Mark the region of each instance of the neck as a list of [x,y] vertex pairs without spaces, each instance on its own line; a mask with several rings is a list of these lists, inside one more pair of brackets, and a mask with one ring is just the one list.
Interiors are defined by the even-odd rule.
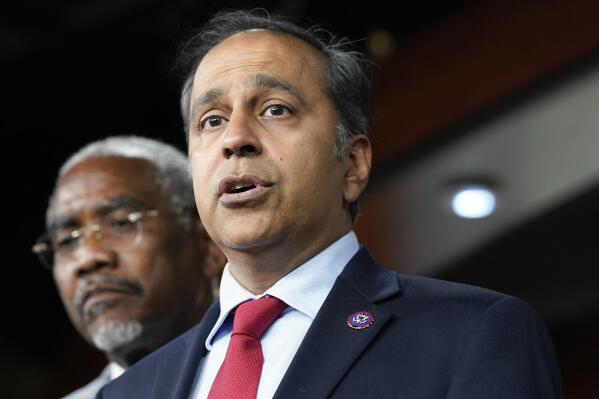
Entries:
[[143,348],[138,348],[135,350],[118,350],[118,349],[106,354],[109,360],[116,363],[125,369],[131,366],[138,361],[153,351]]
[[286,240],[261,248],[249,250],[241,250],[229,249],[225,251],[227,256],[230,271],[233,276],[242,286],[255,295],[262,294],[282,278],[350,231],[350,228],[342,229],[330,237],[305,243],[300,240]]

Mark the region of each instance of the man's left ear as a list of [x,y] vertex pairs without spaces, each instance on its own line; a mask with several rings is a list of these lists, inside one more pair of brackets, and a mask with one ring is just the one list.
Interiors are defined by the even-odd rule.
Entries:
[[344,195],[344,199],[347,204],[352,203],[356,201],[364,190],[367,184],[371,168],[371,164],[372,154],[370,141],[366,135],[362,134],[351,135],[347,146],[347,157],[348,167],[345,174]]

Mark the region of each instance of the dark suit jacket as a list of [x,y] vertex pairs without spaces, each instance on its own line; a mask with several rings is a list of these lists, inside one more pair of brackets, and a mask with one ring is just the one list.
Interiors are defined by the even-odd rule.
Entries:
[[[526,398],[560,398],[561,394],[559,370],[551,340],[541,319],[527,304],[518,299],[480,288],[425,278],[404,275],[387,270],[376,264],[365,249],[361,249],[352,259],[339,277],[310,328],[280,385],[274,397],[278,399],[359,398],[446,399],[483,398],[511,399]],[[214,304],[200,323],[184,334],[130,368],[124,375],[108,385],[98,394],[98,398],[188,399],[200,360],[206,353],[205,340],[219,314],[218,304]],[[364,310],[374,314],[375,321],[370,327],[360,330],[350,329],[346,323],[347,315]]]

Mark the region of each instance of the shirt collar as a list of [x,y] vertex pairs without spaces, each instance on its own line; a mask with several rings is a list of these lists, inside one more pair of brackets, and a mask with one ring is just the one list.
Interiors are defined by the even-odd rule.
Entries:
[[115,362],[110,362],[108,366],[109,366],[110,378],[111,381],[117,378],[122,374],[124,373],[125,369]]
[[355,232],[351,231],[316,255],[295,269],[278,281],[264,293],[260,295],[254,295],[242,286],[231,274],[227,263],[224,269],[221,281],[219,297],[220,303],[220,315],[208,336],[206,340],[206,349],[211,350],[213,339],[223,324],[229,313],[240,304],[248,300],[259,298],[268,295],[276,297],[287,303],[290,307],[303,313],[313,320],[333,286],[334,282],[345,266],[360,248]]

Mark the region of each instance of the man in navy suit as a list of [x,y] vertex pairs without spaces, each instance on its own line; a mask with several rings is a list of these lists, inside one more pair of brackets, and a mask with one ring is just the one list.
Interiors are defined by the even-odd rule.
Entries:
[[[371,118],[370,85],[358,53],[344,50],[339,42],[323,40],[318,30],[307,30],[260,13],[230,12],[216,15],[185,47],[182,60],[189,73],[183,88],[181,103],[189,141],[189,154],[198,210],[208,233],[229,259],[221,281],[220,297],[197,326],[137,364],[99,393],[98,398],[411,398],[561,398],[559,370],[549,336],[540,318],[530,307],[518,299],[484,289],[423,278],[402,275],[379,266],[359,244],[351,228],[357,212],[356,202],[367,184],[371,166],[371,148],[368,134]],[[254,369],[239,362],[237,313],[247,304],[265,297],[285,303],[281,314],[258,340],[262,356],[258,381],[252,381]],[[241,383],[240,391],[222,390],[223,385]]]

